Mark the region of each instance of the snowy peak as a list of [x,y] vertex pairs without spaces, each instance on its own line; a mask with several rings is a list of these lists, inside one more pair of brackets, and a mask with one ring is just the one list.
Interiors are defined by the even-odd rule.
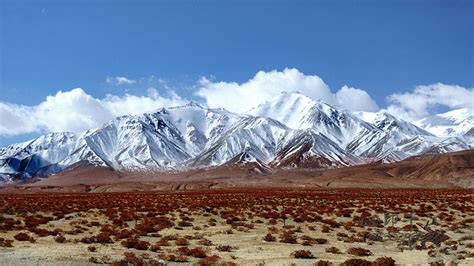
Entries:
[[276,96],[254,108],[253,108],[246,113],[255,116],[269,117],[278,121],[286,125],[291,128],[298,129],[302,127],[302,120],[305,114],[311,113],[309,112],[316,104],[316,102],[310,98],[297,92],[285,92]]
[[46,150],[52,147],[65,145],[76,140],[76,134],[69,132],[62,132],[58,133],[49,133],[47,134],[26,142],[15,144],[0,148],[0,155],[5,156],[21,156],[25,154],[35,153],[41,151]]
[[416,126],[409,122],[395,118],[394,116],[384,111],[378,112],[355,112],[356,115],[363,120],[377,127],[378,129],[386,131],[397,131],[404,134],[409,135],[419,135],[432,136],[434,135],[425,130]]
[[345,146],[352,141],[354,136],[358,135],[361,131],[376,131],[376,128],[353,115],[347,111],[338,109],[320,100],[314,100],[295,91],[294,93],[283,93],[252,109],[246,113],[256,116],[264,116],[272,118],[294,129],[310,129],[317,133],[323,134],[340,145]]
[[457,135],[463,135],[470,131],[474,126],[474,111],[467,108],[461,108],[444,113],[432,115],[419,120],[412,122],[416,125],[437,136],[444,137],[452,136]]

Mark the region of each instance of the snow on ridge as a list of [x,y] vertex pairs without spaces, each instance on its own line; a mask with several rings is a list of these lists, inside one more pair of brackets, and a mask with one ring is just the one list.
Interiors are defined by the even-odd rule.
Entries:
[[241,115],[221,108],[211,109],[193,102],[176,107],[164,108],[138,115],[127,115],[116,118],[95,129],[76,134],[67,132],[47,134],[29,141],[0,148],[0,179],[27,178],[40,174],[47,175],[59,172],[68,167],[83,161],[96,165],[108,166],[117,170],[150,171],[166,171],[222,165],[242,154],[269,165],[278,166],[278,159],[298,168],[298,162],[305,162],[305,166],[317,163],[319,167],[341,167],[376,160],[393,161],[428,152],[447,152],[473,148],[472,139],[463,135],[473,128],[474,121],[472,112],[466,108],[428,117],[412,123],[398,119],[385,112],[352,112],[335,107],[319,100],[314,100],[300,93],[292,92],[280,94]]

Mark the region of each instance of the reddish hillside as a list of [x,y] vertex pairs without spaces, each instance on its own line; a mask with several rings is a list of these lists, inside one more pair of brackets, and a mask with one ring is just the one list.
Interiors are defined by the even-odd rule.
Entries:
[[383,188],[438,188],[455,187],[474,188],[474,150],[438,155],[430,155],[413,157],[399,162],[387,164],[378,163],[328,170],[298,169],[287,170],[283,169],[272,169],[257,162],[242,163],[236,162],[213,168],[172,173],[118,172],[104,167],[81,167],[71,169],[50,177],[25,183],[16,183],[0,188],[0,192],[9,192],[22,191],[26,192],[53,191],[91,191],[95,192],[118,191],[188,190],[193,189],[212,189],[230,187],[308,187],[323,188],[346,187]]

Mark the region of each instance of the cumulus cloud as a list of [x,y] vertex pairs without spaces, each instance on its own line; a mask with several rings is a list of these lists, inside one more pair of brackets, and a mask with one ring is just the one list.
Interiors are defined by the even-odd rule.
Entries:
[[[241,84],[234,82],[214,82],[206,78],[200,80],[197,95],[203,98],[209,107],[213,108],[218,107],[223,107],[235,112],[244,112],[250,109],[276,95],[284,91],[289,92],[298,91],[314,99],[320,99],[328,103],[341,106],[347,109],[358,111],[370,111],[378,109],[375,103],[365,91],[358,89],[344,87],[336,94],[332,93],[329,87],[321,78],[316,75],[306,75],[298,70],[286,68],[282,71],[273,70],[268,72],[260,71],[251,79]],[[352,102],[347,99],[352,96]]]
[[336,94],[337,103],[346,109],[354,111],[377,111],[379,108],[374,100],[370,96],[366,91],[359,89],[346,86],[343,86]]
[[0,135],[13,135],[24,134],[37,131],[37,127],[34,120],[30,115],[33,111],[33,108],[26,106],[17,105],[13,104],[0,102]]
[[435,108],[442,107],[447,107],[448,109],[467,108],[474,111],[474,88],[467,88],[456,85],[449,85],[441,83],[436,83],[436,84],[416,86],[414,90],[410,92],[391,94],[393,95],[388,96],[389,106],[387,107],[387,111],[403,119],[411,121],[421,118],[432,113]]
[[92,128],[98,127],[105,122],[121,115],[130,114],[138,114],[164,107],[181,105],[187,102],[173,92],[169,92],[167,96],[161,96],[155,88],[149,88],[147,96],[138,96],[126,94],[122,96],[115,96],[109,95],[102,99],[98,99],[93,97],[80,88],[76,88],[69,91],[59,91],[55,95],[49,96],[42,102],[35,106],[16,105],[7,103],[0,102],[0,135],[13,135],[36,132],[65,131],[78,132]]
[[131,85],[136,83],[136,81],[131,79],[125,78],[127,77],[118,76],[116,77],[106,77],[105,83],[112,85]]
[[336,99],[322,79],[315,75],[306,75],[295,69],[285,69],[281,71],[274,70],[269,72],[261,71],[257,72],[255,76],[246,82],[240,84],[235,82],[213,82],[205,77],[200,80],[200,87],[197,92],[197,95],[205,99],[207,105],[213,108],[220,107],[224,107],[235,112],[244,112],[252,108],[274,96],[284,91],[289,92],[298,91],[310,97],[324,100],[330,103],[334,103]]

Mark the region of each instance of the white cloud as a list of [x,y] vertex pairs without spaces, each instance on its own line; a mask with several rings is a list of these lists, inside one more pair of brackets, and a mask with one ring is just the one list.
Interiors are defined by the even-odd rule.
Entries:
[[177,106],[186,104],[188,101],[184,99],[179,96],[173,91],[168,91],[168,97],[164,97],[159,94],[157,90],[153,88],[149,88],[147,92],[148,92],[148,96],[138,96],[126,94],[124,96],[120,96],[108,95],[102,102],[105,107],[109,110],[116,116],[130,114],[134,115],[143,113],[149,111],[155,110],[159,108]]
[[336,93],[336,97],[338,104],[346,109],[354,111],[376,111],[379,109],[376,103],[370,96],[366,91],[360,89],[344,86]]
[[136,83],[136,81],[131,79],[125,78],[127,77],[118,76],[116,77],[106,77],[106,81],[104,81],[108,84],[115,85],[131,85]]
[[122,96],[115,96],[109,95],[102,99],[95,98],[79,88],[64,92],[60,91],[54,95],[46,97],[46,99],[38,105],[32,106],[17,105],[0,102],[0,135],[13,135],[36,132],[67,131],[78,132],[99,126],[104,123],[118,116],[128,114],[138,114],[164,107],[181,105],[187,102],[173,92],[169,92],[169,97],[160,96],[156,89],[149,89],[149,96],[138,96],[126,94]]
[[403,119],[411,121],[421,118],[432,113],[433,109],[441,106],[449,109],[466,108],[474,111],[474,88],[466,88],[456,85],[449,85],[441,83],[436,83],[436,84],[416,86],[412,92],[398,93],[390,95],[388,99],[390,103],[386,110]]
[[[188,102],[174,92],[174,89],[163,80],[151,77],[146,81],[139,80],[136,84],[149,86],[146,96],[138,96],[129,94],[119,95],[109,95],[101,99],[93,97],[80,88],[73,89],[69,91],[59,91],[55,95],[49,96],[38,105],[30,106],[0,102],[0,135],[14,135],[37,132],[64,131],[78,132],[96,127],[118,116],[128,114],[138,114],[164,107],[182,105]],[[327,84],[319,77],[315,75],[306,75],[296,69],[285,69],[281,71],[260,71],[247,81],[242,83],[220,81],[216,82],[206,78],[201,78],[194,93],[202,98],[205,103],[211,108],[222,107],[235,112],[244,112],[267,100],[283,91],[291,92],[298,91],[314,99],[319,99],[352,111],[375,111],[379,109],[376,103],[365,90],[344,86],[336,92],[332,92]],[[451,109],[464,107],[474,110],[474,89],[438,83],[425,86],[418,86],[411,92],[393,94],[388,97],[389,105],[386,110],[398,117],[412,121],[430,114],[436,107],[443,106]],[[108,77],[106,81],[115,84],[132,84],[136,82],[123,77]],[[153,86],[159,86],[167,92],[162,96]]]
[[38,129],[34,119],[29,115],[33,112],[33,108],[25,106],[18,105],[7,103],[0,102],[0,135],[15,135],[28,133],[37,131]]
[[[327,84],[319,77],[315,75],[306,75],[298,70],[286,68],[282,71],[273,70],[268,72],[260,71],[252,78],[246,82],[240,84],[235,82],[213,82],[205,77],[201,79],[197,95],[201,97],[206,101],[207,105],[213,108],[222,107],[235,112],[244,112],[250,109],[276,95],[284,91],[288,92],[297,91],[314,99],[320,99],[328,103],[341,106],[354,111],[373,111],[378,109],[376,104],[365,91],[358,89],[344,87],[336,94],[332,93]],[[352,97],[351,101],[348,97]]]

